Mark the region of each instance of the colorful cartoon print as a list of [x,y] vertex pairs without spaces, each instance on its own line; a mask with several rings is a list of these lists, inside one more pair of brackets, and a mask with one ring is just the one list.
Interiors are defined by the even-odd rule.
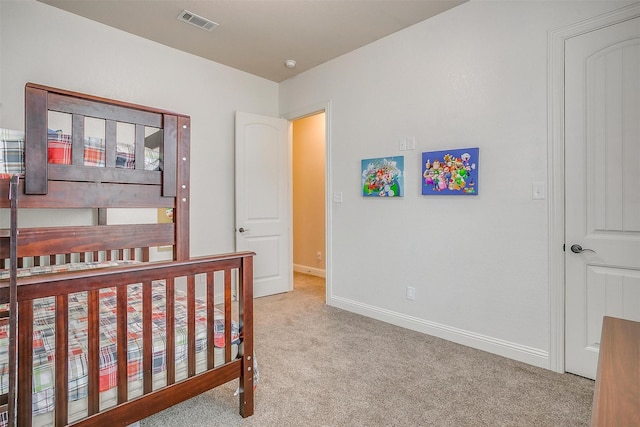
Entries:
[[362,186],[363,196],[368,197],[402,197],[404,189],[404,156],[391,157],[368,159],[362,160]]
[[430,152],[426,152],[422,153],[423,174],[422,177],[422,195],[433,195],[437,194],[446,195],[478,195],[478,148],[468,148],[466,149],[460,149]]

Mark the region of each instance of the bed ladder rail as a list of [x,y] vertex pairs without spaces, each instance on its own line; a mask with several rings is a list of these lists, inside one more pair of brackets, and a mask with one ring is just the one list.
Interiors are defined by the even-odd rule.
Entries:
[[17,226],[18,186],[19,176],[13,175],[10,180],[9,198],[10,200],[10,222],[9,247],[10,263],[9,268],[10,272],[9,285],[9,305],[8,310],[4,310],[0,316],[3,323],[8,321],[9,325],[9,341],[8,352],[9,374],[9,384],[7,397],[0,396],[0,411],[4,412],[5,409],[8,413],[8,427],[12,427],[16,425],[17,419],[17,342],[17,324],[18,320],[17,303],[17,240],[18,230]]
[[[8,326],[10,322],[9,323],[10,311],[8,309],[0,308],[0,327],[4,327]],[[8,412],[8,404],[9,394],[5,393],[0,395],[0,413]]]
[[150,247],[130,247],[132,248],[110,249],[98,250],[82,252],[69,252],[47,255],[18,257],[17,265],[18,269],[27,267],[29,265],[34,267],[47,266],[51,266],[63,264],[91,262],[108,261],[117,261],[134,260],[142,262],[149,262],[150,258]]

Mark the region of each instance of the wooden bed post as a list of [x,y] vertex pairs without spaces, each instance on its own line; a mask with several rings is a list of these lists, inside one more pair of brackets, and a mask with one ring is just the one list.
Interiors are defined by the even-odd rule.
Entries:
[[240,272],[240,276],[242,280],[239,291],[239,299],[240,327],[243,335],[243,339],[240,354],[242,358],[242,370],[240,378],[240,415],[245,418],[253,415],[254,409],[254,361],[253,338],[253,254],[243,257]]
[[16,425],[17,405],[17,353],[16,349],[17,335],[17,239],[18,232],[17,225],[18,189],[18,183],[19,177],[13,174],[10,181],[10,188],[9,192],[10,204],[10,301],[9,310],[10,314],[9,333],[9,384],[8,407],[8,426],[12,427]]
[[38,194],[43,195],[48,193],[48,168],[41,165],[48,165],[47,134],[48,121],[47,102],[47,92],[41,89],[32,87],[27,84],[25,91],[25,110],[31,114],[26,114],[25,123],[26,132],[25,137],[30,143],[25,145],[25,194]]
[[190,121],[189,117],[179,116],[177,122],[177,148],[176,152],[177,162],[176,168],[177,176],[177,190],[174,215],[174,219],[177,239],[175,247],[174,259],[179,260],[185,260],[189,258],[190,250],[189,222],[190,208],[190,190],[189,186],[190,166],[189,150],[190,138]]

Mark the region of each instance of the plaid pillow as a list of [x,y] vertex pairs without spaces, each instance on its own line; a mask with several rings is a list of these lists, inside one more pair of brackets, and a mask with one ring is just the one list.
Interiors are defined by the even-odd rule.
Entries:
[[84,166],[90,166],[105,167],[105,149],[104,140],[100,138],[92,137],[84,137]]
[[118,143],[116,150],[116,167],[120,168],[133,169],[135,168],[135,146],[128,144]]
[[16,174],[24,174],[24,132],[6,129],[0,129],[0,174],[5,174],[9,175]]
[[161,170],[161,166],[160,153],[159,149],[153,149],[145,147],[145,170]]
[[[49,130],[48,137],[48,162],[55,164],[72,164],[72,139],[71,135]],[[92,166],[105,167],[105,149],[103,138],[88,137],[84,137],[84,149],[83,162],[85,166]]]
[[49,129],[48,132],[48,163],[57,164],[71,164],[71,135],[62,133],[62,131],[56,131]]

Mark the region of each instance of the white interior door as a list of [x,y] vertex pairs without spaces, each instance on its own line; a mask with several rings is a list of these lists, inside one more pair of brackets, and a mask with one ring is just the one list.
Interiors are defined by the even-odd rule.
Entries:
[[640,321],[640,17],[629,20],[568,39],[565,46],[565,219],[566,313],[565,336],[565,371],[595,379],[602,321],[604,315]]
[[236,230],[236,250],[241,251],[248,250],[256,253],[254,260],[254,296],[259,297],[293,290],[293,284],[290,218],[291,201],[290,174],[290,125],[287,120],[240,112],[236,112],[235,160]]

